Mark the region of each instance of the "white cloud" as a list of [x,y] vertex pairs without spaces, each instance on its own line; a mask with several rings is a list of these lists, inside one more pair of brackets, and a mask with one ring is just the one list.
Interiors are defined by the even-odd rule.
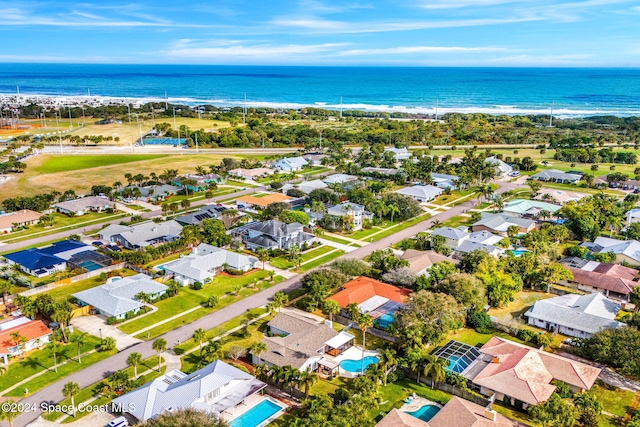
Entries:
[[499,5],[517,2],[517,0],[436,0],[434,1],[429,1],[421,6],[422,8],[429,9],[453,9],[473,7],[483,7]]
[[257,60],[264,59],[273,59],[279,57],[291,57],[291,59],[298,59],[297,55],[305,55],[329,52],[348,45],[345,43],[329,43],[309,45],[295,44],[289,44],[281,45],[265,43],[261,44],[247,45],[238,41],[224,40],[220,40],[205,42],[195,42],[191,40],[180,40],[172,44],[168,50],[161,52],[169,57],[173,57],[199,59],[213,59],[218,61],[226,59],[241,58],[249,58]]
[[408,54],[431,53],[457,53],[492,52],[498,52],[508,50],[504,48],[494,47],[469,47],[447,46],[408,46],[404,47],[385,48],[371,49],[355,49],[342,51],[338,53],[338,56],[350,56],[373,55],[389,55]]

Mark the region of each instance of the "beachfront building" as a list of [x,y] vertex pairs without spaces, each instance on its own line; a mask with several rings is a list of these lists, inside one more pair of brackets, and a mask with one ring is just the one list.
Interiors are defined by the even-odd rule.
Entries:
[[[4,365],[7,365],[10,357],[14,357],[34,349],[39,349],[48,343],[52,332],[42,320],[32,320],[24,316],[20,316],[0,323],[0,359]],[[15,334],[23,338],[19,341],[16,341]]]
[[106,197],[96,196],[89,196],[81,198],[73,200],[65,201],[54,204],[51,206],[59,212],[71,216],[80,216],[90,212],[100,212],[111,209],[115,209],[115,203]]
[[625,324],[614,320],[621,309],[620,305],[608,299],[598,291],[587,295],[568,294],[538,301],[524,314],[528,319],[528,324],[548,331],[574,337],[587,339],[600,330],[620,328],[626,326]]
[[254,168],[252,169],[239,168],[228,171],[228,175],[237,177],[242,179],[251,180],[256,180],[274,174],[274,170],[269,168]]
[[189,408],[205,411],[219,417],[224,413],[234,414],[236,406],[245,406],[248,399],[257,394],[265,388],[266,384],[245,372],[220,360],[218,360],[190,374],[174,369],[134,390],[113,400],[113,404],[119,407],[139,421],[144,421],[174,410]]
[[292,157],[288,158],[284,158],[280,159],[274,163],[273,168],[276,170],[284,172],[293,172],[302,170],[308,163],[306,159],[302,157]]
[[340,218],[349,218],[353,226],[352,230],[361,230],[365,218],[370,220],[373,218],[373,214],[365,210],[364,206],[354,203],[344,202],[327,209],[327,213],[334,222]]
[[550,169],[541,171],[531,176],[531,179],[540,181],[557,183],[568,184],[577,184],[582,178],[582,173],[574,171],[566,172],[554,169]]
[[324,321],[304,312],[297,310],[287,310],[279,313],[268,322],[262,342],[266,345],[267,350],[252,356],[252,363],[257,364],[265,363],[271,366],[291,366],[302,371],[308,370],[313,371],[329,368],[330,373],[336,372],[339,363],[333,362],[333,358],[353,346],[354,336],[346,332],[338,332]]
[[88,251],[96,251],[96,247],[71,239],[54,243],[49,246],[41,248],[32,248],[3,255],[9,265],[15,265],[22,271],[28,274],[39,278],[47,276],[67,269],[68,261],[79,254]]
[[410,187],[406,187],[395,191],[396,193],[404,195],[409,197],[421,203],[428,202],[433,200],[444,192],[444,189],[431,185],[415,185]]
[[256,258],[219,248],[202,242],[201,244],[193,248],[191,254],[163,265],[166,276],[173,276],[173,279],[183,286],[192,285],[196,282],[205,283],[209,282],[215,276],[227,268],[236,271],[246,272],[252,270],[258,262]]
[[545,402],[557,388],[550,383],[554,380],[562,381],[568,385],[572,393],[587,391],[593,386],[601,370],[595,367],[502,338],[493,337],[479,349],[484,356],[476,359],[462,374],[472,378],[472,383],[479,388],[481,393],[487,396],[494,396],[496,401],[510,400],[511,405],[515,405],[516,401],[521,402],[523,408]]
[[97,314],[103,315],[107,317],[114,317],[118,319],[124,319],[131,315],[137,314],[144,305],[144,302],[139,300],[139,295],[144,294],[150,300],[154,300],[165,294],[168,287],[158,282],[154,281],[151,277],[144,274],[137,274],[137,275],[121,278],[111,278],[103,285],[92,288],[73,294],[80,306],[89,306],[96,310]]
[[151,246],[174,241],[179,239],[182,232],[182,226],[175,220],[163,221],[165,222],[156,223],[151,221],[132,225],[131,226],[115,224],[110,225],[99,232],[100,238],[105,241],[112,243],[116,243],[128,249],[133,250],[142,248],[147,246]]
[[629,295],[635,287],[640,286],[640,273],[638,270],[617,264],[603,263],[583,259],[574,257],[570,257],[560,261],[563,265],[569,269],[573,275],[572,279],[560,282],[560,284],[576,287],[579,290],[585,292],[599,292],[610,298],[625,302],[629,300]]
[[24,209],[19,211],[0,214],[0,234],[5,234],[9,233],[15,229],[21,227],[27,227],[31,225],[37,224],[42,214],[28,209]]
[[303,225],[299,223],[292,223],[288,224],[275,220],[270,220],[265,222],[254,222],[237,228],[232,231],[232,236],[241,238],[247,249],[255,251],[262,249],[278,249],[285,250],[295,245],[301,247],[304,245],[310,245],[317,239],[314,235],[303,231]]

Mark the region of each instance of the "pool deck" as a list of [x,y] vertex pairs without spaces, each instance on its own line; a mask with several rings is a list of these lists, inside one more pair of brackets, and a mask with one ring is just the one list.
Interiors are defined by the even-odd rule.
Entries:
[[[334,361],[339,363],[345,360],[354,360],[359,361],[366,357],[371,356],[379,357],[379,352],[370,350],[365,350],[363,357],[362,347],[353,346],[344,352],[333,359]],[[346,371],[339,366],[338,371],[339,375],[348,378],[355,378],[363,374],[360,372],[352,372]]]
[[260,424],[260,426],[265,426],[285,413],[287,406],[283,403],[266,395],[253,394],[246,399],[245,403],[241,403],[222,414],[222,418],[228,422],[230,422],[247,412],[260,403],[265,400],[269,400],[283,408]]
[[418,410],[422,407],[426,405],[432,405],[436,406],[441,409],[443,406],[435,402],[433,402],[425,398],[419,396],[415,396],[410,403],[404,403],[400,410],[404,412],[413,412]]

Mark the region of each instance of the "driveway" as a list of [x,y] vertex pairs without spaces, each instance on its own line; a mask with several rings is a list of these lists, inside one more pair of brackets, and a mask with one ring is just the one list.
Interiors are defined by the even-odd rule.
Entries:
[[121,351],[140,342],[140,340],[126,334],[115,327],[116,326],[107,325],[105,320],[101,317],[96,315],[89,315],[71,319],[71,324],[78,330],[89,333],[91,335],[99,337],[113,337],[116,341],[116,348]]

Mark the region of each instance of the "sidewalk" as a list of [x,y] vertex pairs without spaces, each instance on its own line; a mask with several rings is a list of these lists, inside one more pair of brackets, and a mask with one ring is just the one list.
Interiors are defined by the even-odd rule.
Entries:
[[[342,250],[346,253],[350,252],[358,248],[352,246],[343,244],[329,240],[319,237],[318,239],[323,245],[330,246],[334,248]],[[366,244],[365,242],[361,242],[358,244]]]

